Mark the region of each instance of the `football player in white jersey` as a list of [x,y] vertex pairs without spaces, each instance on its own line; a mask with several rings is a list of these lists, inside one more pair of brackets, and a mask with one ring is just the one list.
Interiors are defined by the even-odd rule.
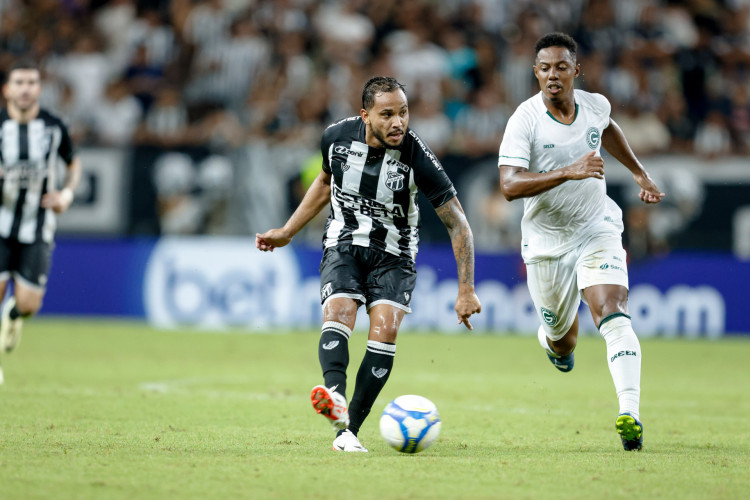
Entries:
[[539,39],[535,48],[536,59],[533,69],[542,91],[520,105],[510,119],[499,152],[500,185],[506,200],[523,199],[522,254],[527,267],[528,285],[541,324],[537,335],[551,362],[562,372],[572,371],[578,334],[578,309],[581,298],[589,305],[593,319],[607,344],[607,359],[619,401],[619,413],[615,424],[625,450],[640,450],[644,431],[639,416],[641,349],[628,314],[628,278],[625,252],[622,246],[622,211],[606,194],[601,146],[628,168],[641,189],[639,196],[644,203],[658,203],[664,196],[631,150],[620,128],[610,117],[610,104],[604,96],[574,89],[574,81],[581,71],[576,59],[577,43],[564,33],[550,33]]

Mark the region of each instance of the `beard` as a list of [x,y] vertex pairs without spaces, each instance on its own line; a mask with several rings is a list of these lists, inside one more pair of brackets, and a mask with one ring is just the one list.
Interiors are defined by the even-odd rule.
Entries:
[[394,145],[387,142],[387,136],[378,131],[373,128],[372,133],[373,137],[385,148],[391,148],[400,146],[403,142],[405,135],[405,133],[401,139],[398,143]]

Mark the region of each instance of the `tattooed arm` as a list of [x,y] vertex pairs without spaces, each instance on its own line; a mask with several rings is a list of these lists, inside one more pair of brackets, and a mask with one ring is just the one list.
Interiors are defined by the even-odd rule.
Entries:
[[463,322],[469,330],[474,330],[469,320],[470,316],[481,311],[481,304],[474,291],[474,255],[473,234],[457,197],[454,197],[436,209],[436,212],[447,229],[450,237],[457,265],[459,291],[455,306],[459,324]]

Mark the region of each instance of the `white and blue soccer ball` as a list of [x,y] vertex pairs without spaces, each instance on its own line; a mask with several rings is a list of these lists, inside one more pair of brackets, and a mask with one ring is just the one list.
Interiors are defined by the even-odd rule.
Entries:
[[417,453],[429,447],[438,437],[441,426],[441,420],[436,406],[429,399],[416,395],[404,395],[398,397],[389,403],[383,411],[380,422],[381,435],[389,445],[398,451],[406,453]]

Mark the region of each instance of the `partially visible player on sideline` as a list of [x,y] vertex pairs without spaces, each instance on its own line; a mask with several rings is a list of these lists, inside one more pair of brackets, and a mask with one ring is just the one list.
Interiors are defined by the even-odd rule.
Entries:
[[[54,243],[53,239],[56,226],[55,214],[63,212],[71,205],[81,174],[80,162],[74,154],[73,146],[66,127],[59,118],[40,107],[38,100],[41,92],[41,78],[39,68],[31,61],[19,60],[10,67],[2,92],[8,107],[0,111],[0,192],[2,196],[0,207],[0,297],[4,296],[9,279],[14,281],[14,295],[7,300],[3,308],[0,326],[0,351],[8,353],[19,344],[24,319],[37,312],[42,306]],[[59,191],[56,176],[58,158],[62,158],[68,168],[62,187]],[[0,382],[4,379],[0,369]]]
[[[482,309],[474,290],[474,254],[472,233],[452,184],[436,157],[418,136],[408,128],[409,110],[404,87],[392,77],[374,77],[364,87],[360,115],[339,121],[325,129],[321,144],[323,159],[322,170],[284,227],[256,235],[256,247],[264,252],[287,245],[297,233],[327,205],[331,207],[323,239],[324,251],[320,268],[323,323],[318,352],[325,384],[313,388],[311,396],[314,409],[331,420],[338,432],[333,444],[334,451],[367,452],[356,437],[390,374],[393,366],[398,329],[405,314],[411,312],[410,303],[416,280],[415,261],[418,244],[419,211],[416,198],[418,189],[429,199],[449,233],[458,269],[459,288],[455,308],[459,322],[472,329],[469,318]],[[347,410],[346,386],[349,358],[348,341],[355,324],[357,308],[365,303],[370,320],[367,350],[358,371],[353,395]]]
[[658,203],[664,196],[631,150],[620,128],[610,117],[611,106],[604,96],[574,89],[574,81],[581,71],[576,59],[577,44],[569,35],[552,32],[540,38],[536,45],[534,71],[542,91],[520,105],[510,119],[499,150],[500,186],[507,200],[524,198],[524,215],[522,221],[522,255],[527,267],[528,285],[541,324],[537,335],[551,362],[562,372],[572,371],[578,332],[578,308],[582,297],[589,306],[595,323],[606,342],[608,363],[619,401],[619,413],[615,424],[625,450],[638,450],[642,447],[643,427],[639,419],[641,350],[628,313],[628,277],[625,252],[620,238],[623,227],[621,210],[606,194],[601,146],[630,170],[641,189],[639,196],[644,203]]

